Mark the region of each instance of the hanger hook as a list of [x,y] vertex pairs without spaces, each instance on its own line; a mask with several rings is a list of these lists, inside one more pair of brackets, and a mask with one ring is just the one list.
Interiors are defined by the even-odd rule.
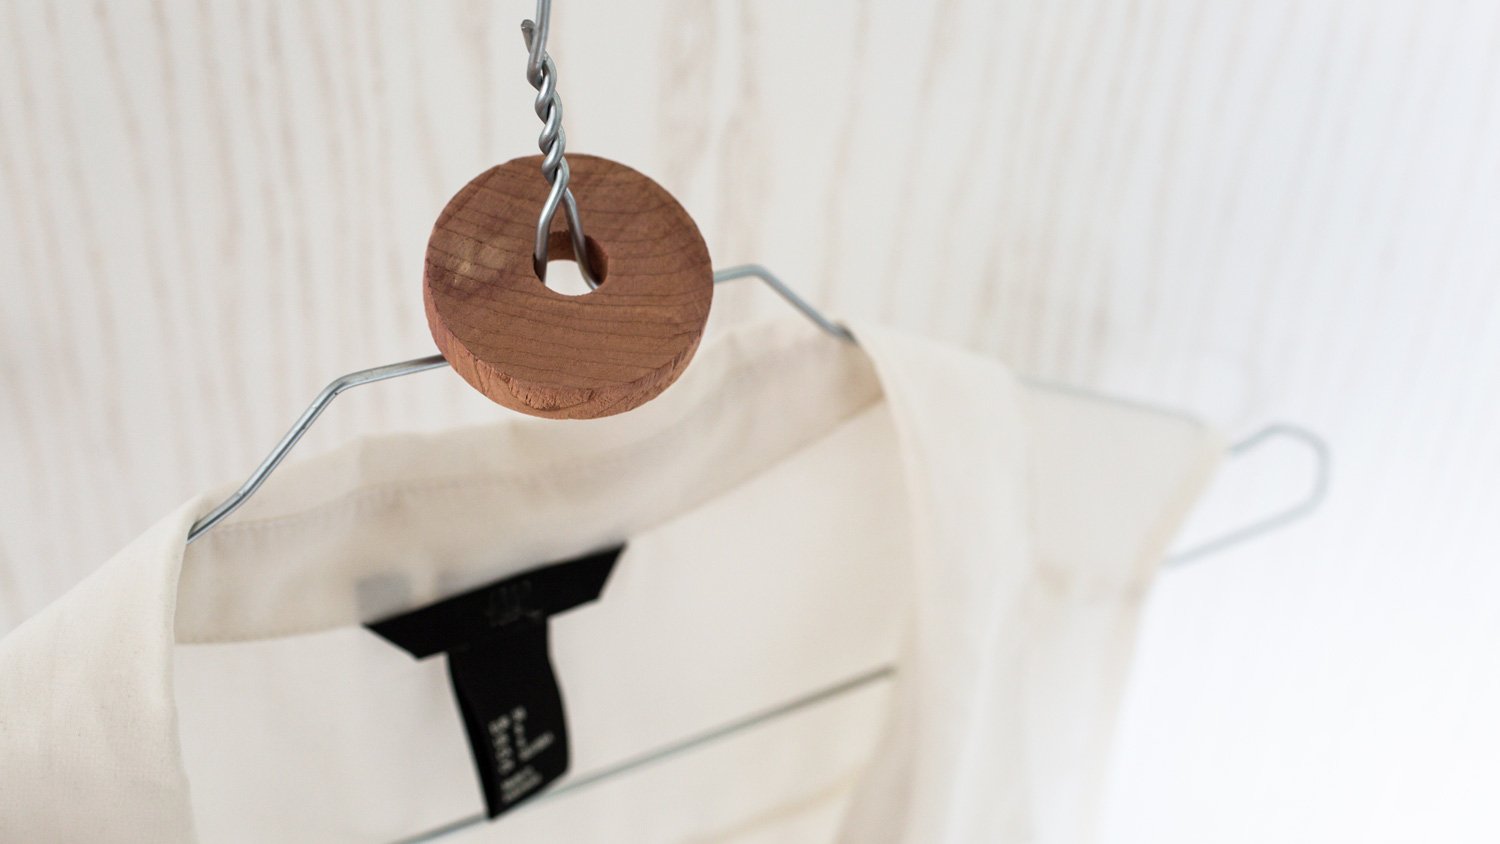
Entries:
[[533,271],[544,282],[546,277],[551,224],[559,207],[564,209],[575,260],[583,278],[591,290],[598,287],[599,279],[589,260],[586,238],[577,204],[569,187],[570,171],[565,158],[566,136],[562,126],[563,108],[557,89],[557,72],[555,64],[545,48],[550,28],[551,0],[538,0],[535,20],[524,20],[520,26],[528,51],[527,80],[537,91],[533,108],[544,125],[538,137],[538,145],[543,154],[541,169],[544,176],[552,185],[540,211],[534,241]]
[[527,71],[529,81],[536,85],[543,70],[544,59],[546,55],[546,43],[549,36],[551,4],[550,0],[538,0],[534,20],[523,21],[522,28],[529,52]]

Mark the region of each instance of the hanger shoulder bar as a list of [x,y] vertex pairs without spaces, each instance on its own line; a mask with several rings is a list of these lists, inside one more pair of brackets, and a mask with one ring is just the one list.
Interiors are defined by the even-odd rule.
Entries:
[[[321,391],[272,450],[238,489],[190,528],[187,538],[189,545],[236,510],[255,493],[332,401],[341,393],[353,387],[444,367],[449,364],[441,354],[430,356],[349,373],[334,380]],[[739,265],[715,272],[713,278],[715,284],[743,278],[759,278],[824,331],[845,342],[855,342],[847,329],[828,319],[793,291],[775,275],[761,265]]]
[[440,354],[349,373],[330,382],[304,411],[288,431],[239,488],[211,511],[194,523],[188,534],[187,542],[191,543],[238,508],[259,489],[266,479],[278,466],[319,416],[339,394],[353,387],[447,366],[447,362]]
[[1280,439],[1295,442],[1305,447],[1312,456],[1315,466],[1313,481],[1303,498],[1289,506],[1177,553],[1163,561],[1163,566],[1176,567],[1216,554],[1229,548],[1248,542],[1308,516],[1320,508],[1327,495],[1332,475],[1332,455],[1330,447],[1319,435],[1303,427],[1286,423],[1274,423],[1229,446],[1229,457],[1239,457],[1252,453],[1264,444]]
[[[332,401],[341,393],[353,387],[444,367],[448,363],[440,354],[349,373],[334,380],[320,392],[271,451],[234,493],[192,525],[186,541],[190,544],[231,514],[255,493]],[[1302,500],[1282,510],[1173,556],[1165,564],[1174,566],[1195,560],[1250,540],[1307,516],[1318,508],[1326,495],[1331,469],[1331,452],[1324,441],[1309,430],[1278,422],[1229,447],[1231,457],[1248,453],[1271,439],[1288,438],[1300,442],[1311,450],[1317,462],[1317,471],[1313,486]],[[714,273],[714,284],[745,278],[758,278],[824,332],[844,342],[858,343],[848,329],[825,316],[768,269],[757,263],[730,267]],[[1119,400],[1090,393],[1093,397],[1109,401]]]
[[845,327],[829,319],[799,295],[776,275],[760,264],[746,264],[730,267],[713,274],[715,284],[743,278],[758,278],[802,314],[826,333],[846,342],[858,343],[851,332]]

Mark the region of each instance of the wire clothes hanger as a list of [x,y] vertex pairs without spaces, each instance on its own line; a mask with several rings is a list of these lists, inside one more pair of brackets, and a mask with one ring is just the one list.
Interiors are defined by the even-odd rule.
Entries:
[[[1233,457],[1243,457],[1274,441],[1283,440],[1302,445],[1312,456],[1316,465],[1313,482],[1302,498],[1284,508],[1172,556],[1164,562],[1169,566],[1181,565],[1237,546],[1297,521],[1317,510],[1326,496],[1331,474],[1331,451],[1321,437],[1306,428],[1290,423],[1273,423],[1232,444],[1227,451]],[[190,544],[242,506],[261,486],[337,396],[354,387],[446,367],[449,362],[439,354],[348,373],[330,382],[314,399],[277,444],[235,492],[192,525],[186,540]],[[768,269],[755,263],[730,267],[713,273],[715,285],[746,278],[759,279],[825,333],[840,341],[858,345],[851,331],[826,317]],[[1120,401],[1112,398],[1091,394],[1102,401]]]
[[[582,211],[570,188],[571,170],[564,154],[566,144],[555,64],[546,51],[551,0],[538,0],[536,19],[523,22],[522,29],[528,51],[527,78],[536,90],[535,109],[544,126],[537,142],[543,154],[539,165],[549,186],[536,222],[530,265],[537,278],[544,280],[550,249],[568,247],[591,291],[601,286],[603,264],[595,265],[598,254],[585,234]],[[1273,532],[1314,512],[1326,497],[1331,471],[1330,450],[1320,437],[1301,426],[1277,422],[1233,444],[1228,451],[1234,458],[1250,454],[1276,440],[1298,443],[1309,452],[1316,466],[1313,481],[1306,493],[1294,503],[1165,559],[1164,565],[1177,566],[1210,556]],[[896,666],[887,665],[850,677],[781,704],[597,770],[573,776],[514,809],[520,811],[533,804],[577,791],[891,678]],[[192,525],[186,539],[190,545],[237,510],[259,489],[336,397],[352,388],[452,365],[448,357],[438,354],[348,373],[330,382],[307,407],[281,439],[236,491]],[[713,286],[749,277],[760,280],[818,328],[840,342],[858,345],[856,337],[845,327],[829,319],[766,268],[756,263],[729,267],[712,273]],[[485,822],[484,814],[476,814],[401,840],[407,844],[430,841]],[[551,225],[560,208],[568,230],[561,240]],[[1128,404],[1135,403],[1089,393],[1093,399]],[[1083,393],[1075,388],[1040,385]]]
[[[563,107],[557,88],[557,67],[545,48],[550,29],[551,0],[537,0],[535,20],[524,20],[520,26],[528,53],[526,72],[528,82],[537,90],[533,108],[544,124],[537,143],[543,154],[540,167],[550,186],[536,221],[531,264],[537,277],[545,281],[554,216],[560,208],[564,211],[572,254],[589,289],[598,290],[600,283],[577,202],[570,188],[571,170],[565,156],[566,136],[562,124]],[[296,420],[290,429],[236,491],[191,526],[186,540],[190,544],[230,515],[254,494],[337,396],[355,387],[451,365],[443,353],[348,373],[329,383]],[[1312,513],[1321,503],[1327,491],[1331,460],[1328,447],[1315,433],[1295,425],[1277,422],[1230,446],[1232,457],[1250,453],[1276,438],[1297,442],[1311,451],[1317,466],[1314,482],[1303,499],[1287,507],[1180,553],[1166,561],[1169,566],[1188,562],[1248,541]],[[744,264],[713,272],[713,285],[746,278],[758,278],[797,311],[834,339],[857,345],[856,337],[845,327],[825,316],[767,268],[758,264]],[[1119,401],[1094,394],[1098,400]]]
[[[442,354],[428,356],[349,373],[333,380],[318,394],[283,437],[237,490],[207,514],[196,521],[188,533],[187,542],[191,543],[230,515],[254,494],[338,395],[354,387],[445,367],[450,364]],[[827,318],[767,269],[759,265],[747,264],[728,268],[715,272],[713,278],[715,285],[746,278],[758,278],[825,332],[844,342],[855,343],[853,335],[844,327]]]

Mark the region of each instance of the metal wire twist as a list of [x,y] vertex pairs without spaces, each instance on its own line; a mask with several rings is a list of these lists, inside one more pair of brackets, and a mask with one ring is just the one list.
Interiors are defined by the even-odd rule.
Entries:
[[548,242],[551,224],[560,205],[565,212],[575,259],[583,278],[591,289],[597,288],[599,281],[589,261],[585,236],[577,204],[569,188],[570,170],[565,158],[566,136],[562,126],[563,108],[557,89],[557,71],[553,61],[546,51],[546,42],[550,26],[551,0],[538,0],[535,21],[525,19],[520,26],[528,50],[527,79],[537,92],[534,102],[535,113],[544,123],[538,138],[538,145],[543,154],[541,169],[551,188],[539,215],[534,244],[534,268],[538,278],[545,281],[548,257]]

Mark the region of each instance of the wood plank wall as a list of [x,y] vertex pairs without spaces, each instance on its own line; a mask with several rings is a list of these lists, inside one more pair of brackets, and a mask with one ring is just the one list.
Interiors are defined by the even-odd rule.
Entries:
[[[1150,616],[1111,815],[1113,840],[1495,840],[1500,820],[1450,806],[1500,786],[1500,731],[1478,713],[1500,708],[1494,641],[1500,632],[1500,495],[1500,3],[1457,0],[943,0],[939,2],[688,0],[612,3],[559,0],[553,39],[572,148],[618,158],[658,177],[698,217],[719,265],[760,260],[833,312],[882,320],[1001,357],[1025,373],[1181,406],[1239,433],[1279,417],[1319,429],[1338,449],[1335,494],[1316,521],[1164,582]],[[0,10],[0,558],[0,631],[44,605],[182,499],[247,472],[317,389],[337,373],[430,352],[419,299],[421,250],[438,208],[485,166],[533,150],[536,132],[517,25],[529,2],[3,1]],[[498,411],[445,371],[366,389],[340,400],[307,443],[312,452],[363,434],[491,419]],[[723,296],[718,324],[776,312],[777,301],[745,288]],[[1294,808],[1247,814],[1245,804]]]

